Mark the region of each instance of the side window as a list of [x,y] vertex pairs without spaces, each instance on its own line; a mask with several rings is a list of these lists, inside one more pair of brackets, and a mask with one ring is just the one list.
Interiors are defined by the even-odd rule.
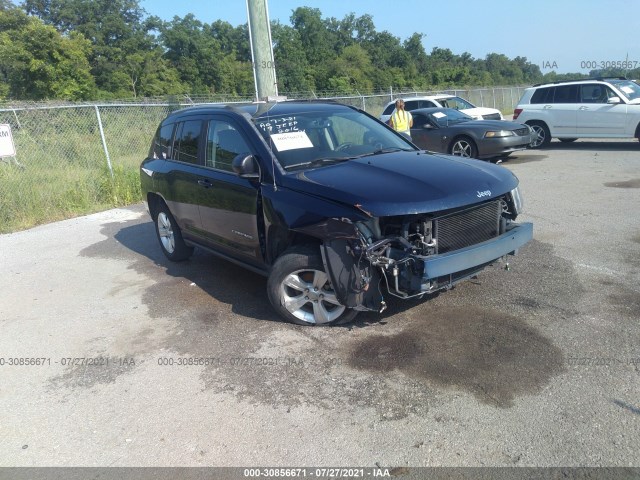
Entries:
[[428,124],[428,120],[426,116],[421,114],[417,114],[413,115],[413,117],[414,122],[413,123],[413,128],[421,129],[427,122]]
[[395,105],[396,104],[392,103],[386,107],[382,114],[383,115],[391,115],[394,109],[395,109]]
[[174,124],[170,123],[159,127],[154,138],[149,155],[150,158],[166,159],[171,157],[171,143],[173,132]]
[[466,105],[460,100],[456,98],[452,98],[448,99],[448,106],[451,108],[458,110],[469,108],[468,105]]
[[605,103],[611,98],[619,96],[609,87],[608,86],[604,86],[606,97],[604,101]]
[[205,165],[209,167],[232,172],[232,163],[234,158],[241,153],[250,153],[251,150],[238,130],[230,123],[224,120],[211,120],[208,125],[207,142],[205,161]]
[[413,109],[419,108],[419,101],[405,101],[405,110],[408,111],[415,110]]
[[580,101],[582,103],[606,103],[608,98],[607,94],[607,90],[606,86],[599,84],[587,84],[581,85],[580,92],[581,90]]
[[554,87],[555,92],[554,94],[553,103],[578,103],[578,85],[567,85],[565,86],[560,86]]
[[538,88],[533,94],[529,103],[533,104],[552,103],[553,99],[553,95],[554,87],[547,88]]
[[188,121],[178,124],[174,142],[174,146],[173,159],[183,162],[194,164],[198,164],[199,152],[198,152],[202,123],[199,119],[195,121]]

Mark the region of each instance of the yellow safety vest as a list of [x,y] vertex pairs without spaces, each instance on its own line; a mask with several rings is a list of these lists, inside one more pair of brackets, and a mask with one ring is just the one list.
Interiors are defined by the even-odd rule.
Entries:
[[410,132],[410,115],[406,111],[402,111],[402,116],[398,110],[395,110],[392,116],[393,124],[394,129],[399,132]]

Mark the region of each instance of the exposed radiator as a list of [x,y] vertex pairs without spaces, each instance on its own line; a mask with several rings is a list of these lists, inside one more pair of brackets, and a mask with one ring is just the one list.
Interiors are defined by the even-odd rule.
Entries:
[[502,211],[501,201],[497,200],[435,219],[434,232],[437,239],[438,253],[444,253],[469,246],[497,237],[500,233],[500,219]]

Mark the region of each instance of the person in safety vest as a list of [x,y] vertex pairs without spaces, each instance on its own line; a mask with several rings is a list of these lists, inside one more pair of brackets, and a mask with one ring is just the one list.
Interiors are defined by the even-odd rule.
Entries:
[[413,120],[412,116],[410,112],[405,111],[404,107],[405,105],[403,99],[397,99],[395,103],[395,110],[389,119],[388,124],[398,132],[404,135],[411,140],[410,129],[413,125]]

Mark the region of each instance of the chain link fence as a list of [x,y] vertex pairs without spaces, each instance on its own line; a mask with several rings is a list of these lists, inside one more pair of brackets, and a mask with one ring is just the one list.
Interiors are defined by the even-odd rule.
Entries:
[[[186,97],[178,99],[146,99],[146,103],[128,103],[89,105],[61,104],[57,105],[25,104],[0,107],[0,124],[10,125],[17,156],[2,158],[0,162],[0,234],[30,227],[34,225],[140,201],[140,192],[138,167],[148,150],[152,138],[159,123],[170,111],[190,105],[206,103],[231,103],[252,102],[252,98],[226,97]],[[450,93],[467,99],[476,105],[497,108],[507,114],[512,112],[525,87],[505,87],[507,88],[461,89],[433,92],[405,91],[341,96],[331,92],[316,93],[308,92],[286,94],[289,99],[307,99],[312,98],[332,100],[358,107],[377,117],[387,103],[399,97],[406,98],[437,93]]]

